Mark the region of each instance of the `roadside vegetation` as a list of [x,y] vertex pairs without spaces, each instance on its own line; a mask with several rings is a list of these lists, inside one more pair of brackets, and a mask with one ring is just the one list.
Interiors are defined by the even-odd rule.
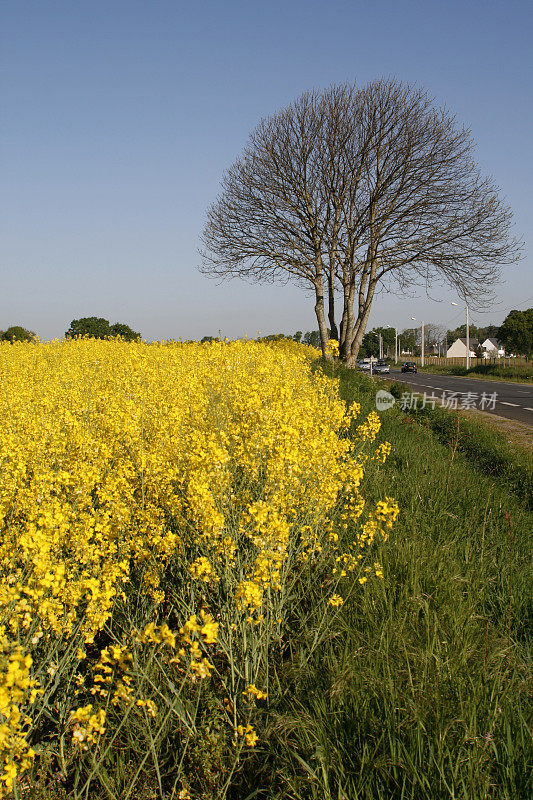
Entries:
[[50,345],[4,345],[0,353],[9,365],[0,420],[2,443],[2,569],[2,797],[72,800],[253,800],[514,800],[531,795],[530,678],[532,516],[519,483],[473,459],[460,424],[441,435],[432,421],[393,409],[375,414],[375,382],[355,371],[312,359],[314,350],[291,342],[172,345],[77,340]]
[[[340,611],[338,625],[313,662],[314,671],[302,682],[295,680],[294,726],[286,740],[312,770],[318,790],[305,789],[305,766],[298,772],[296,756],[285,756],[294,769],[294,797],[399,798],[523,798],[531,796],[531,706],[527,683],[530,678],[532,516],[519,493],[514,492],[503,474],[495,474],[484,464],[472,460],[473,447],[465,451],[464,429],[453,420],[446,437],[437,436],[430,421],[393,409],[381,414],[383,437],[394,443],[392,453],[368,491],[394,493],[402,511],[390,541],[379,548],[385,575],[379,595],[364,594]],[[368,377],[350,371],[340,371],[340,393],[348,400],[357,395],[365,411],[373,406],[376,386]]]

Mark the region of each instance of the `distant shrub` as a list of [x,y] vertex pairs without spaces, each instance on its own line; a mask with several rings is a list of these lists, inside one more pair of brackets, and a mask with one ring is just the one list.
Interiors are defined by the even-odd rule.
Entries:
[[0,341],[8,341],[12,343],[16,341],[21,341],[32,342],[36,340],[36,334],[33,332],[28,330],[21,326],[9,326],[6,331],[0,331]]

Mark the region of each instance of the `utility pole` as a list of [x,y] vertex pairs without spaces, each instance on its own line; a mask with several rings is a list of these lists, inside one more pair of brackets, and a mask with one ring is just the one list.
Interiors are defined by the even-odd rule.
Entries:
[[[385,326],[389,329],[394,329],[395,333],[395,344],[394,355],[395,363],[399,362],[398,361],[398,329],[397,327],[388,325],[389,326]],[[389,344],[387,347],[387,357],[389,357]]]
[[[424,341],[425,336],[424,327],[424,322],[422,319],[421,324],[421,334],[422,338],[421,347],[421,367],[425,366],[424,365],[425,344]],[[410,317],[413,321],[417,321],[418,320],[414,317]]]
[[467,349],[466,362],[466,367],[468,371],[470,364],[470,348],[469,325],[469,308],[467,303],[466,305],[466,345]]

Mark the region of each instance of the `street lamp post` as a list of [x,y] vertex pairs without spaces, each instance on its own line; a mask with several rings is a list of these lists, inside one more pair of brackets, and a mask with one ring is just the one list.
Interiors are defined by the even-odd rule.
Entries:
[[[466,311],[466,365],[467,371],[470,367],[470,348],[469,325],[469,308],[467,303],[465,301]],[[458,306],[459,304],[452,301],[451,305]]]
[[[422,319],[421,324],[421,334],[422,338],[421,351],[421,367],[424,367],[424,356],[425,352],[424,333],[424,322]],[[415,317],[411,317],[412,321],[417,321]]]
[[398,328],[394,326],[386,326],[387,328],[394,329],[395,333],[395,363],[399,362],[398,361]]

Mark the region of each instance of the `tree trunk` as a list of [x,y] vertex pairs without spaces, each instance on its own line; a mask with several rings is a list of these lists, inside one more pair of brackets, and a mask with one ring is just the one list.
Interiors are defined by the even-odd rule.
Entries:
[[377,282],[373,277],[369,282],[367,293],[363,306],[359,305],[359,312],[357,320],[351,329],[351,340],[349,348],[347,346],[347,354],[345,362],[347,366],[353,366],[356,362],[358,354],[366,328],[371,308],[375,287]]
[[338,341],[339,339],[339,335],[335,318],[335,308],[334,285],[334,277],[330,272],[328,275],[328,317],[330,329],[330,337]]
[[355,287],[352,282],[345,294],[343,320],[343,329],[344,333],[343,352],[342,354],[343,360],[347,365],[350,358],[351,348],[353,339],[354,321],[354,312],[353,308],[355,299]]
[[315,312],[317,320],[321,343],[321,348],[323,357],[327,358],[326,350],[326,346],[328,339],[328,332],[325,318],[323,288],[322,283],[315,285],[315,293],[316,299],[315,308]]
[[357,322],[350,350],[346,359],[346,365],[350,367],[355,365],[359,351],[366,328],[370,311],[371,304],[368,304],[368,306],[362,317]]

